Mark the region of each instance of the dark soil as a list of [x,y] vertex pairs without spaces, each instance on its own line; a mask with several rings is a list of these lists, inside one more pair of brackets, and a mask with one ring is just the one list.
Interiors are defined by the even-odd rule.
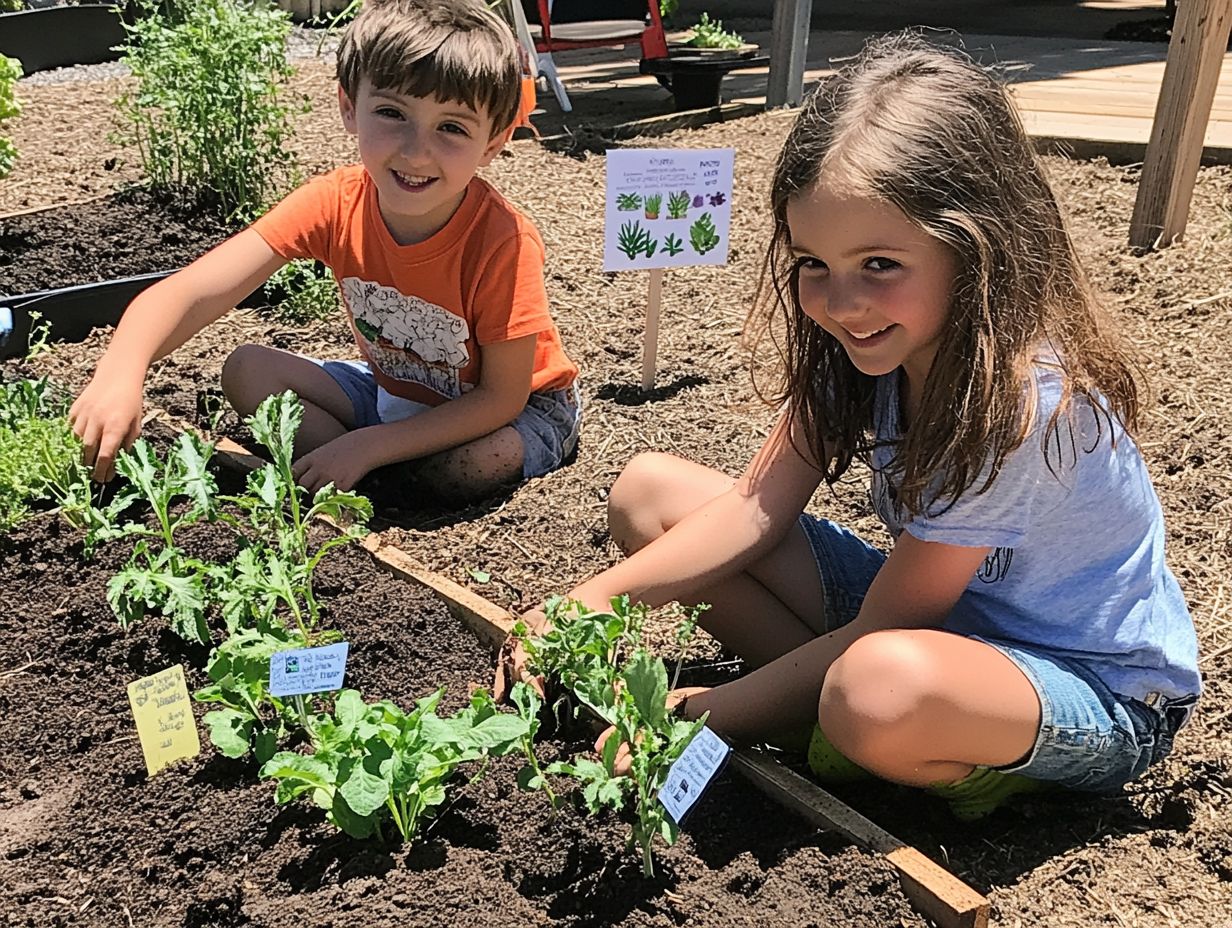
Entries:
[[[77,534],[46,513],[0,544],[0,586],[11,606],[0,615],[0,912],[10,926],[153,926],[404,925],[714,925],[757,921],[769,925],[919,926],[888,863],[809,829],[744,784],[725,775],[698,807],[681,842],[659,854],[657,878],[642,878],[639,855],[624,851],[625,823],[611,816],[592,821],[570,806],[552,820],[543,796],[519,794],[514,780],[521,761],[505,758],[472,784],[457,783],[452,802],[419,842],[409,848],[352,840],[331,828],[311,805],[275,807],[272,784],[257,781],[254,764],[222,758],[207,743],[200,756],[147,778],[125,698],[127,682],[180,662],[192,689],[203,685],[206,648],[185,644],[153,619],[121,632],[105,601],[105,583],[127,555],[121,544],[106,546],[91,563],[83,561]],[[332,552],[320,569],[317,589],[329,624],[343,630],[352,647],[346,681],[370,699],[389,698],[404,706],[444,685],[443,712],[462,707],[470,686],[491,678],[491,654],[430,594],[379,571],[361,548]],[[228,532],[207,525],[194,530],[185,544],[196,556],[223,560],[235,552]],[[587,749],[591,735],[581,730],[546,743],[544,759]]]
[[0,294],[12,296],[49,289],[177,269],[184,266],[237,230],[212,211],[169,202],[136,188],[82,204],[0,219]]

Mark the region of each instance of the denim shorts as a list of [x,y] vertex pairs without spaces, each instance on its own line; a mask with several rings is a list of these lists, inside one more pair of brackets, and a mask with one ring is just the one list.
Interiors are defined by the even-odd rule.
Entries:
[[[531,393],[525,408],[511,424],[521,438],[524,446],[523,479],[542,476],[558,468],[576,448],[580,430],[581,412],[580,394],[576,383],[559,390]],[[330,375],[352,402],[356,429],[381,424],[382,420],[378,412],[378,385],[367,363],[359,360],[325,361],[309,358]],[[407,407],[412,413],[431,408],[425,405],[408,403]]]
[[[999,650],[1018,666],[1036,690],[1041,706],[1041,725],[1033,747],[1022,760],[1000,769],[1074,789],[1102,793],[1114,792],[1170,753],[1176,733],[1189,718],[1196,696],[1173,701],[1161,699],[1154,705],[1112,693],[1097,676],[1078,662],[1049,652],[1042,647],[981,638],[983,642]],[[839,524],[804,514],[799,521],[814,554],[824,592],[825,628],[829,632],[855,619],[870,585],[887,555]]]

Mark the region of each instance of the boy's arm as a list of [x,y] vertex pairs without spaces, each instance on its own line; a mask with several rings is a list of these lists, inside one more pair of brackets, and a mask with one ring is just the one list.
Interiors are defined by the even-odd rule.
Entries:
[[332,481],[339,490],[349,490],[368,472],[383,465],[416,459],[459,446],[491,433],[512,422],[525,407],[529,396],[538,334],[530,335],[482,346],[480,381],[474,389],[456,398],[404,420],[372,426],[349,432],[302,457],[296,462],[295,473],[301,484],[312,492]]
[[130,447],[140,431],[144,380],[150,364],[175,350],[192,336],[240,302],[286,262],[251,227],[225,241],[182,270],[139,293],[126,310],[92,378],[70,409],[70,421],[84,445],[83,461],[92,466],[95,480],[109,480],[114,473],[114,458],[119,449]]

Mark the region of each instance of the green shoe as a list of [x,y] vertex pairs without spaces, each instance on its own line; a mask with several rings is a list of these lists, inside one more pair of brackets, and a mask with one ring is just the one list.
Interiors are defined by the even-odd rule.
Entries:
[[1011,796],[1019,794],[1046,791],[1053,785],[1045,781],[983,767],[976,767],[969,775],[954,783],[938,783],[928,788],[928,792],[946,800],[954,816],[961,821],[970,822],[984,818],[996,809]]
[[807,753],[808,766],[819,782],[832,784],[856,782],[875,779],[874,775],[850,760],[838,751],[829,741],[818,725],[814,725],[810,738]]

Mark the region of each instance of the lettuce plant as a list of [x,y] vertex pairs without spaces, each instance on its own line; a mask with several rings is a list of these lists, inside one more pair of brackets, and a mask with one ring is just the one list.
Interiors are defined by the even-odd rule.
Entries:
[[698,255],[703,255],[718,245],[720,239],[710,213],[706,211],[690,227],[689,233],[691,245]]
[[424,821],[435,813],[446,799],[446,785],[461,765],[516,751],[527,732],[526,723],[516,715],[500,713],[487,691],[476,690],[468,706],[452,717],[442,718],[435,714],[443,689],[417,701],[410,713],[387,701],[367,704],[355,690],[340,691],[332,714],[321,719],[314,730],[313,753],[280,752],[264,763],[259,776],[277,781],[275,801],[282,805],[306,793],[331,822],[353,838],[381,837],[383,820],[387,817],[406,842],[414,839]]
[[45,378],[0,384],[0,533],[11,531],[30,514],[30,505],[40,500],[57,498],[67,493],[70,486],[82,481],[79,464],[81,448],[65,416],[65,403],[53,397],[49,382]]
[[[22,73],[21,63],[16,59],[0,55],[0,131],[5,121],[20,114],[21,107],[16,98],[15,86]],[[8,174],[16,161],[17,151],[10,139],[0,133],[0,179]]]

